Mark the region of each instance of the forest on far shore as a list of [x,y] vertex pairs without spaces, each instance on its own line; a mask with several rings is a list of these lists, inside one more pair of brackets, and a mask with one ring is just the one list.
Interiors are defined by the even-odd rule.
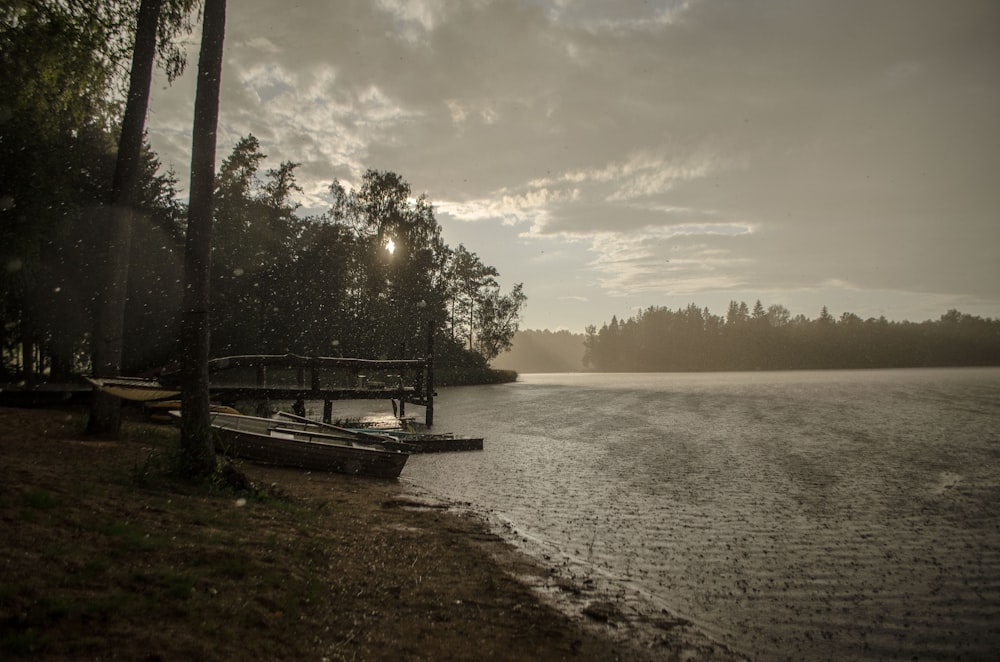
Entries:
[[615,317],[600,327],[588,326],[584,335],[566,331],[528,330],[515,333],[512,348],[494,359],[494,367],[522,372],[571,372],[575,371],[628,372],[714,371],[982,366],[1000,366],[1000,320],[974,316],[951,309],[936,320],[920,322],[890,321],[883,317],[863,319],[850,312],[834,318],[825,307],[815,320],[801,315],[793,316],[781,305],[764,306],[758,301],[752,309],[744,303],[732,302],[724,318],[694,304],[674,310],[654,305],[623,321]]

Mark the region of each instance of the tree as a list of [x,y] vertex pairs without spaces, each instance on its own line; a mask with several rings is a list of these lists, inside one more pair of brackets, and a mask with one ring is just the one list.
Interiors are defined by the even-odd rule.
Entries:
[[[112,146],[105,129],[111,118],[111,70],[103,54],[109,34],[103,25],[89,19],[89,9],[71,8],[62,3],[18,2],[0,8],[0,96],[3,100],[0,115],[0,283],[5,340],[20,363],[11,369],[30,386],[42,369],[52,333],[82,337],[89,326],[88,296],[74,296],[81,274],[68,272],[64,259],[73,254],[81,271],[90,265],[88,234],[82,230],[94,210],[104,201],[110,179],[108,155]],[[60,324],[53,326],[56,305],[66,309]]]
[[295,163],[282,163],[278,170],[267,170],[268,182],[262,182],[258,177],[259,166],[267,156],[261,152],[258,139],[251,134],[240,139],[230,156],[225,159],[216,178],[214,210],[215,240],[212,247],[211,294],[211,315],[215,321],[213,325],[212,351],[217,355],[288,351],[288,298],[291,288],[288,270],[294,266],[296,259],[294,241],[300,229],[300,222],[294,216],[296,205],[289,201],[290,194],[297,189],[294,178]]
[[[166,55],[169,78],[178,75],[185,65],[180,51],[172,46],[173,38],[185,23],[187,13],[193,5],[193,0],[141,0],[138,8],[128,90],[119,141],[106,229],[104,273],[98,292],[92,363],[95,377],[112,377],[121,373],[133,216],[139,197],[141,156],[153,68],[158,50],[158,35],[162,37],[160,51]],[[95,435],[118,437],[120,425],[120,404],[117,398],[102,391],[96,391],[92,397],[88,432]],[[168,5],[168,12],[162,12],[164,5]]]
[[789,325],[791,318],[791,313],[787,308],[780,304],[771,304],[767,310],[767,318],[771,326],[780,328]]
[[380,357],[399,357],[416,347],[424,348],[426,321],[440,319],[444,316],[445,286],[444,269],[448,253],[430,203],[424,194],[413,200],[410,187],[399,174],[368,169],[359,188],[349,192],[336,180],[330,188],[334,201],[330,214],[332,221],[354,231],[357,257],[355,277],[348,293],[349,318],[360,327],[367,330],[365,337],[356,338],[351,350],[361,355]]
[[134,216],[124,334],[128,341],[123,345],[122,374],[129,375],[141,373],[153,366],[163,366],[176,360],[182,302],[184,234],[187,210],[177,199],[177,181],[173,172],[160,173],[161,165],[155,154],[146,145],[142,157],[142,188]]
[[477,312],[488,292],[498,287],[496,279],[499,274],[495,268],[482,263],[477,254],[467,250],[461,243],[451,254],[448,269],[451,326],[453,337],[463,337],[469,351],[476,347],[477,319]]
[[726,316],[726,325],[731,326],[741,324],[749,320],[749,312],[745,302],[741,302],[731,301]]
[[504,351],[510,348],[513,337],[517,331],[520,314],[527,297],[523,292],[523,283],[516,283],[509,295],[501,295],[498,289],[492,289],[481,299],[477,317],[478,323],[477,350],[486,361],[491,361]]
[[322,219],[306,219],[301,223],[296,258],[286,269],[287,337],[291,347],[298,353],[306,355],[328,355],[343,352],[342,347],[357,330],[348,322],[348,296],[355,257],[353,235],[343,226],[327,222]]
[[[128,95],[121,130],[113,182],[107,233],[103,286],[99,291],[93,348],[93,372],[96,377],[112,377],[120,374],[123,349],[123,335],[132,229],[132,216],[138,197],[140,156],[156,49],[157,25],[163,0],[142,0],[138,13]],[[117,438],[120,428],[120,400],[104,391],[95,391],[92,397],[87,433]]]
[[584,352],[582,361],[584,368],[599,368],[599,342],[596,325],[590,324],[585,327]]
[[[0,215],[0,244],[6,268],[0,274],[5,320],[5,345],[15,331],[28,359],[21,368],[30,383],[34,371],[48,368],[52,379],[89,369],[87,345],[93,345],[92,315],[100,297],[84,287],[105,269],[101,260],[106,248],[95,239],[107,223],[104,214],[112,198],[116,144],[122,135],[114,135],[125,72],[137,76],[140,68],[123,66],[135,55],[137,1],[51,2],[23,0],[0,7],[0,98],[4,99],[0,118]],[[168,72],[176,73],[183,60],[172,39],[182,27],[192,0],[164,0],[158,39],[151,40]],[[166,182],[155,182],[154,172],[141,167],[138,178],[143,191]],[[144,195],[142,202],[160,205],[159,201]]]
[[185,288],[181,336],[182,356],[181,372],[182,388],[181,461],[185,472],[190,476],[206,475],[214,471],[216,464],[210,429],[208,385],[210,276],[210,260],[215,158],[226,12],[226,0],[205,0],[192,136],[192,158],[188,226],[185,250]]

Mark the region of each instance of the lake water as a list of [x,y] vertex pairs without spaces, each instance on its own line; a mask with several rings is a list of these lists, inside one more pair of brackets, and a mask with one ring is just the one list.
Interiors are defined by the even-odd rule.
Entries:
[[681,616],[710,638],[754,659],[995,659],[1000,649],[1000,369],[676,374],[529,374],[508,385],[442,389],[436,403],[436,429],[486,436],[484,452],[413,456],[402,478],[413,489],[469,506],[556,571],[551,586],[567,578],[583,591],[551,590],[570,610],[600,599],[615,606],[617,630],[655,647]]

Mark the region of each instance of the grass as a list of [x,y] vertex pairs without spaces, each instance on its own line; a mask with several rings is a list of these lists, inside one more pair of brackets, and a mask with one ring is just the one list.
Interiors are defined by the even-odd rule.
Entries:
[[[196,647],[213,637],[236,642],[242,629],[300,615],[302,600],[316,594],[311,581],[287,570],[316,561],[316,549],[291,532],[315,524],[313,509],[267,489],[232,490],[222,472],[195,484],[177,477],[176,429],[126,425],[121,446],[129,451],[130,459],[97,468],[81,459],[61,468],[50,484],[15,486],[0,503],[18,511],[8,535],[23,544],[5,572],[0,601],[0,656],[84,656],[105,648],[109,638],[136,630],[147,631],[147,637],[167,647],[166,637],[176,636]],[[285,654],[298,645],[277,634],[261,644],[260,655]],[[176,622],[180,618],[186,623],[185,631],[171,633],[168,625],[159,636],[152,624]],[[65,422],[67,431],[81,428],[79,419]],[[218,618],[220,608],[232,614],[230,618]],[[249,544],[257,553],[244,553]]]

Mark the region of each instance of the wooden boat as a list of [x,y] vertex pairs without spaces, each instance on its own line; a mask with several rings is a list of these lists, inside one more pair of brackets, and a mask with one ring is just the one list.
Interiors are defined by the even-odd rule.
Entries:
[[329,435],[356,443],[405,452],[420,452],[420,448],[413,444],[409,444],[381,430],[365,429],[352,429],[318,421],[283,411],[278,411],[275,419],[281,426],[316,434]]
[[339,436],[310,430],[306,425],[272,419],[223,413],[211,414],[216,450],[226,455],[261,463],[319,471],[326,471],[383,478],[398,478],[410,454],[367,443],[360,443],[345,435]]
[[483,450],[484,438],[475,438],[457,437],[449,433],[441,434],[436,434],[416,432],[397,431],[387,433],[396,437],[402,442],[419,448],[419,452],[439,452]]
[[278,415],[283,419],[316,426],[318,430],[328,430],[332,432],[358,435],[359,440],[386,444],[390,441],[400,444],[402,449],[411,452],[436,452],[482,450],[484,441],[482,438],[468,438],[456,437],[450,433],[435,433],[410,431],[385,427],[363,427],[359,428],[340,426],[316,421],[285,412],[279,412]]
[[102,378],[93,378],[87,377],[86,379],[94,388],[108,393],[119,398],[136,401],[150,401],[177,397],[182,391],[165,386],[155,379],[124,377]]

